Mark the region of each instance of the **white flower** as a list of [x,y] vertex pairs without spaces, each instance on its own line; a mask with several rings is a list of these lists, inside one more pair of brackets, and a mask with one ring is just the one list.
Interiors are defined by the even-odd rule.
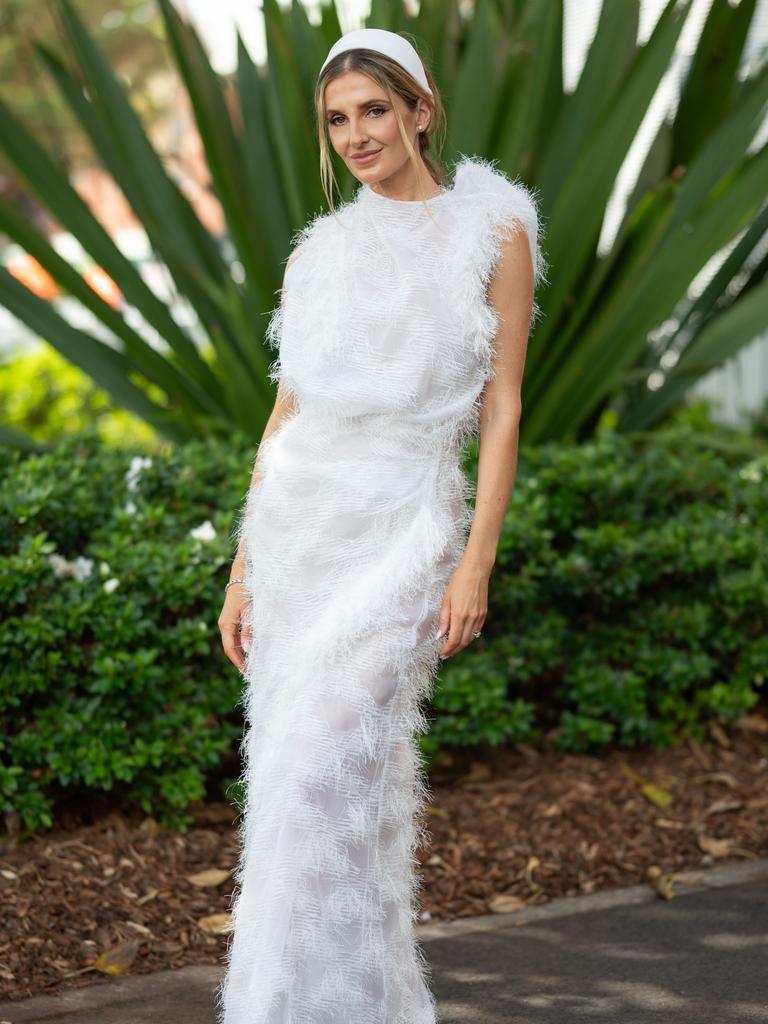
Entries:
[[138,486],[138,480],[142,470],[151,467],[152,461],[151,457],[146,457],[136,456],[131,459],[130,467],[125,475],[126,484],[129,491],[135,491]]
[[111,570],[109,564],[105,561],[101,561],[99,567],[99,574],[103,576],[108,575]]
[[762,482],[762,474],[759,460],[754,460],[745,466],[739,471],[739,475],[742,479],[757,483]]
[[129,499],[124,506],[124,510],[127,514],[131,515],[135,515],[137,511],[137,507],[133,501]]
[[48,561],[53,569],[56,576],[60,577],[68,575],[70,564],[63,556],[53,553],[48,556]]
[[91,573],[93,565],[93,560],[78,556],[75,560],[71,561],[56,553],[53,553],[48,556],[48,562],[52,567],[56,576],[61,577],[70,576],[82,581],[88,579]]
[[104,582],[103,588],[107,594],[112,593],[116,589],[119,584],[119,580],[113,577],[109,579]]
[[190,531],[190,536],[198,540],[205,542],[209,542],[215,539],[216,535],[216,531],[209,519],[207,520],[199,526]]
[[72,575],[79,580],[85,580],[90,577],[93,566],[93,560],[80,556],[78,556],[72,564]]

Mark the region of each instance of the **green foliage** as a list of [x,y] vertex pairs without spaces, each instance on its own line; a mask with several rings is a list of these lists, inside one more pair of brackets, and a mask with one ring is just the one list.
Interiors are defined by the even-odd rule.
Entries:
[[[428,762],[441,747],[535,742],[546,734],[566,751],[667,744],[680,734],[699,735],[710,717],[729,724],[755,705],[763,687],[768,659],[768,561],[764,541],[768,524],[768,459],[714,451],[681,433],[646,439],[608,434],[583,447],[523,448],[514,495],[504,524],[482,638],[441,666],[430,711],[433,728],[420,742]],[[253,451],[244,435],[145,454],[111,448],[92,431],[41,454],[0,453],[0,801],[32,830],[49,826],[63,797],[104,791],[172,822],[184,823],[186,806],[236,753],[243,726],[238,708],[242,679],[221,651],[217,620],[233,551],[232,526],[247,489]]]
[[0,421],[6,427],[20,431],[39,442],[48,443],[66,436],[76,436],[93,427],[106,442],[123,445],[134,444],[146,449],[158,447],[157,434],[140,418],[115,405],[107,391],[96,386],[92,378],[63,357],[53,348],[46,344],[0,364]]
[[562,750],[595,750],[606,744],[664,746],[686,732],[699,736],[708,717],[731,723],[754,706],[765,681],[768,658],[768,486],[768,456],[750,460],[701,447],[683,433],[643,441],[610,434],[577,448],[551,445],[524,450],[491,581],[489,614],[481,637],[466,653],[444,664],[435,703],[438,714],[423,744],[431,758],[443,744],[532,741],[548,731]]
[[[607,253],[599,245],[618,174],[671,64],[693,5],[690,0],[665,0],[648,40],[639,45],[639,3],[604,3],[576,88],[567,93],[563,80],[563,2],[422,3],[415,14],[385,0],[372,3],[369,25],[414,35],[431,64],[447,109],[447,147],[439,153],[440,130],[429,154],[449,168],[460,153],[482,154],[534,189],[540,202],[549,275],[536,299],[542,314],[531,336],[523,389],[525,442],[588,438],[607,411],[623,430],[647,429],[682,401],[689,385],[763,332],[768,306],[767,264],[762,254],[768,221],[765,187],[768,144],[752,150],[768,101],[768,69],[761,54],[746,63],[744,46],[757,12],[755,0],[713,0],[673,111],[658,127]],[[0,198],[0,228],[42,265],[64,294],[98,319],[100,334],[69,324],[60,309],[38,297],[0,267],[0,302],[86,372],[119,403],[172,440],[229,435],[232,429],[260,438],[274,400],[265,331],[294,233],[323,205],[312,113],[316,73],[341,30],[335,4],[325,5],[319,23],[311,24],[304,4],[264,4],[267,65],[258,68],[240,39],[236,72],[228,79],[213,70],[197,33],[170,0],[158,0],[167,49],[187,93],[227,231],[217,238],[202,223],[149,137],[148,122],[72,0],[54,0],[64,43],[54,48],[43,33],[35,48],[34,72],[42,73],[141,222],[154,256],[166,267],[171,293],[187,311],[183,321],[146,283],[62,174],[60,146],[24,122],[23,108],[11,98],[0,104],[0,145],[27,189],[119,287],[124,300],[118,309],[103,301],[25,216],[22,205]],[[339,160],[340,199],[349,196],[354,179]],[[209,345],[214,358],[202,359],[197,340]]]
[[3,737],[2,807],[15,809],[29,828],[49,825],[55,804],[64,792],[109,791],[168,820],[182,823],[189,800],[204,795],[206,774],[214,769],[242,732],[236,713],[240,677],[222,655],[217,620],[233,550],[228,532],[232,512],[244,495],[249,474],[244,439],[227,447],[210,442],[190,443],[183,452],[154,454],[131,469],[133,454],[111,449],[93,436],[65,439],[49,453],[27,457],[4,455],[0,488],[0,724]]

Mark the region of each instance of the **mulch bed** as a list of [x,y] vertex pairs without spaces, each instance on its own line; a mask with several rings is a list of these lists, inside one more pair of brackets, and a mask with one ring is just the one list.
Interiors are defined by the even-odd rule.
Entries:
[[[647,871],[658,869],[668,889],[676,872],[735,860],[768,856],[768,715],[763,711],[749,715],[728,732],[713,726],[705,744],[687,740],[665,751],[612,751],[599,757],[567,755],[548,749],[496,750],[443,756],[430,775],[432,795],[427,821],[433,842],[422,852],[422,918],[433,921],[521,908],[555,898],[645,882],[663,888]],[[0,949],[0,991],[5,998],[20,998],[93,984],[107,974],[137,974],[194,964],[219,962],[228,938],[223,932],[232,889],[230,873],[237,859],[236,814],[230,805],[206,804],[196,808],[195,823],[184,835],[160,829],[152,819],[137,819],[114,812],[89,825],[71,824],[18,845],[8,839],[0,844],[0,897],[5,911]]]

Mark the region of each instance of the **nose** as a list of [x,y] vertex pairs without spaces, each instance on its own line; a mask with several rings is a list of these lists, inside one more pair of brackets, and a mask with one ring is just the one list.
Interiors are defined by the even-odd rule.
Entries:
[[353,145],[356,146],[366,141],[368,137],[363,124],[353,119],[350,123],[350,140]]

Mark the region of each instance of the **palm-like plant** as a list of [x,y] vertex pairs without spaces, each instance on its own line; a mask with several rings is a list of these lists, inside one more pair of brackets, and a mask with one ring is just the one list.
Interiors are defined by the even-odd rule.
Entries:
[[[374,0],[370,24],[411,33],[425,45],[450,110],[448,154],[480,152],[537,188],[544,216],[549,280],[538,298],[542,313],[530,345],[524,388],[524,440],[586,436],[610,404],[624,428],[646,427],[682,396],[691,382],[758,335],[768,319],[767,258],[758,258],[768,225],[768,146],[749,151],[768,100],[768,71],[764,65],[739,78],[744,44],[755,10],[755,0],[714,0],[675,115],[658,132],[611,250],[599,255],[596,245],[616,176],[669,63],[692,0],[669,0],[648,42],[636,46],[640,0],[616,0],[604,7],[577,89],[568,95],[562,81],[563,2],[477,0],[471,19],[455,3],[424,4],[415,18],[392,0]],[[56,310],[0,269],[0,302],[110,391],[114,398],[175,440],[238,428],[258,439],[273,402],[264,332],[292,235],[321,204],[312,108],[314,73],[341,29],[334,6],[323,6],[321,24],[313,26],[296,0],[287,11],[264,0],[269,62],[259,69],[238,38],[238,70],[229,80],[214,73],[197,35],[167,0],[159,0],[172,53],[190,97],[215,190],[227,221],[227,239],[216,239],[205,229],[147,138],[119,82],[68,0],[56,0],[70,46],[67,58],[40,45],[37,53],[93,144],[94,152],[125,194],[179,293],[191,306],[210,349],[205,353],[153,293],[74,191],[49,155],[0,102],[0,138],[8,157],[43,203],[117,283],[142,322],[141,330],[101,299],[9,203],[0,202],[0,227],[39,261],[60,286],[93,313],[112,336],[106,342],[66,323]],[[728,253],[706,288],[692,295],[691,284],[714,256]]]

